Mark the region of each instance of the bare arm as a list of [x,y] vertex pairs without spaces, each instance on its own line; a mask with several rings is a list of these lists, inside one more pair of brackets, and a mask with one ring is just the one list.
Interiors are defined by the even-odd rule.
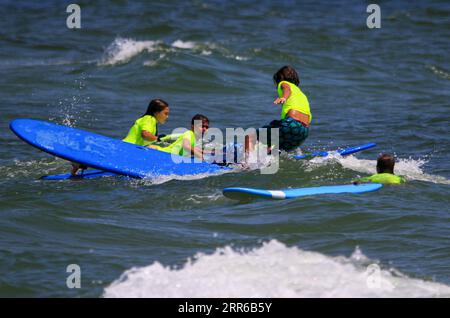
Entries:
[[198,148],[196,147],[192,148],[191,146],[191,142],[189,138],[184,138],[183,140],[183,144],[182,144],[185,151],[191,154],[193,153],[195,157],[199,158],[199,159],[203,160],[203,155],[202,151]]
[[285,103],[288,98],[289,98],[291,94],[291,90],[288,84],[284,83],[282,85],[281,83],[281,88],[283,92],[283,93],[282,97],[277,98],[274,102],[274,104],[276,104]]
[[157,136],[154,135],[148,131],[144,130],[142,130],[141,135],[142,138],[147,141],[153,141],[157,140]]

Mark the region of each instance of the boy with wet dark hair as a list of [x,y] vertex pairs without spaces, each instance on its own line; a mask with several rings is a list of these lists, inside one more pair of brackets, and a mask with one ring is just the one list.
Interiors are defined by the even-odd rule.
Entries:
[[206,132],[209,128],[209,119],[204,115],[200,114],[196,114],[191,121],[191,129],[180,135],[173,143],[166,147],[162,147],[155,145],[149,145],[148,147],[158,150],[182,156],[186,156],[189,157],[193,156],[199,159],[203,160],[203,150],[197,147],[196,135],[202,137]]
[[377,163],[377,173],[371,176],[358,179],[353,183],[370,183],[368,182],[387,184],[400,184],[405,182],[405,179],[400,176],[395,175],[394,173],[395,159],[392,155],[388,154],[383,154],[378,157]]

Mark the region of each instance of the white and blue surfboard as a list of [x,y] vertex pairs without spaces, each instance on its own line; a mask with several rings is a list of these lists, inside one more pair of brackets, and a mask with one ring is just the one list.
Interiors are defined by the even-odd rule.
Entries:
[[280,190],[267,190],[251,188],[234,187],[224,188],[223,193],[227,198],[238,200],[245,200],[261,198],[264,199],[276,199],[280,200],[285,199],[291,199],[306,196],[329,194],[356,193],[362,193],[375,191],[381,188],[383,184],[375,183],[367,183],[367,184],[322,186],[314,187],[296,188]]
[[[143,178],[167,175],[178,175],[178,176],[220,172],[230,168],[215,165],[163,152],[82,130],[43,121],[30,119],[15,119],[10,124],[10,129],[20,138],[29,144],[45,152],[70,161],[77,162],[102,171],[87,172],[84,177],[91,178],[112,175],[120,175],[135,178]],[[47,176],[47,180],[61,178],[61,176]],[[67,177],[67,174],[62,176]]]

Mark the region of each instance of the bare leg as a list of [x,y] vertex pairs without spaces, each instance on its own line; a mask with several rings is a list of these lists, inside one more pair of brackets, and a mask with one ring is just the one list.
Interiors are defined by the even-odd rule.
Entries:
[[249,157],[249,153],[253,151],[254,149],[254,141],[251,135],[246,135],[245,138],[245,143],[244,147],[245,155],[245,161],[247,164]]
[[71,163],[72,165],[71,174],[72,176],[76,176],[78,171],[79,169],[80,171],[80,169],[84,171],[85,170],[88,168],[86,165],[81,164],[73,162]]
[[76,176],[79,169],[80,169],[80,165],[77,163],[72,163],[71,175],[74,176]]

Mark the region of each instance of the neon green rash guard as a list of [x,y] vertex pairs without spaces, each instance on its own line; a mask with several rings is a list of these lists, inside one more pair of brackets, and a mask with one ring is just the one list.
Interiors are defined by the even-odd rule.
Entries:
[[186,151],[183,147],[183,140],[185,139],[189,139],[190,141],[191,149],[193,149],[196,145],[195,135],[193,131],[192,130],[188,130],[180,136],[173,143],[166,147],[157,147],[158,150],[178,155],[183,156],[191,157],[192,155],[190,152]]
[[291,109],[298,111],[309,116],[310,123],[312,120],[312,116],[308,100],[306,96],[300,89],[297,85],[286,81],[282,81],[277,85],[278,96],[281,98],[283,95],[283,91],[281,85],[286,84],[290,86],[291,94],[282,107],[281,114],[281,120],[285,119],[287,114]]
[[146,146],[152,143],[151,141],[148,141],[142,138],[142,131],[147,131],[155,136],[157,135],[157,122],[156,118],[150,115],[146,115],[136,120],[132,127],[130,129],[127,136],[123,140],[123,141],[143,146]]
[[355,181],[362,182],[369,182],[385,184],[400,184],[405,183],[405,179],[399,176],[389,173],[381,173],[379,174],[375,174],[371,176],[358,179],[358,180]]

